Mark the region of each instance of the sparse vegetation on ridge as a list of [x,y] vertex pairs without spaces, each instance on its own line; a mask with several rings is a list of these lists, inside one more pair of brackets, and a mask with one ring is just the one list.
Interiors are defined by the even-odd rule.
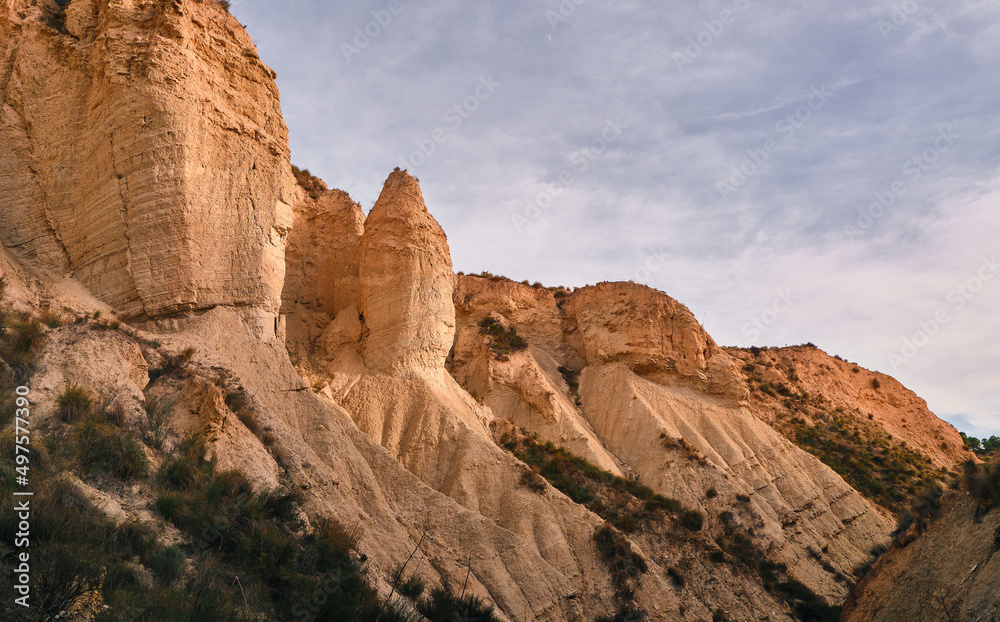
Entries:
[[319,198],[323,192],[328,189],[327,184],[319,178],[312,175],[308,169],[300,169],[292,164],[292,172],[299,186],[305,190],[309,197],[315,200]]
[[[820,394],[810,394],[800,387],[780,382],[764,382],[762,371],[771,362],[763,363],[757,357],[742,367],[750,389],[761,394],[760,400],[769,400],[777,415],[774,426],[799,447],[814,455],[844,478],[853,488],[872,501],[896,512],[905,510],[927,485],[938,480],[947,480],[949,473],[935,467],[927,458],[888,435],[859,424],[862,414],[856,410],[852,416],[842,407],[835,407]],[[790,383],[799,382],[794,363],[779,361],[776,365]]]
[[603,470],[551,443],[542,441],[535,435],[515,429],[503,433],[498,444],[530,466],[532,475],[525,474],[520,481],[522,485],[536,492],[544,491],[544,484],[537,478],[543,478],[574,501],[586,507],[616,528],[626,533],[635,532],[646,521],[663,521],[668,514],[676,516],[680,525],[690,531],[698,531],[703,527],[704,517],[698,510],[687,509],[677,500],[663,496],[634,480],[620,477]]
[[[417,605],[427,610],[431,622],[445,622],[447,612],[476,613],[466,619],[493,622],[492,607],[467,595],[423,595],[419,580],[411,578],[404,589],[413,603],[387,601],[379,596],[366,577],[365,558],[355,552],[361,533],[359,528],[346,528],[334,520],[314,519],[312,533],[302,531],[298,496],[283,490],[257,493],[239,472],[219,472],[205,458],[205,447],[198,436],[184,442],[152,473],[146,453],[156,453],[169,404],[147,399],[148,422],[135,421],[136,430],[129,429],[122,405],[112,397],[99,397],[72,384],[53,399],[56,415],[47,426],[35,429],[32,438],[31,484],[36,493],[32,500],[31,583],[34,606],[27,610],[6,598],[0,605],[0,619],[12,622],[33,622],[61,617],[107,622],[178,620],[195,622],[292,620],[311,613],[316,621],[379,622],[415,622]],[[0,493],[8,499],[16,488],[12,388],[29,381],[45,333],[39,320],[0,308],[0,411]],[[115,489],[123,481],[154,496],[153,508],[162,519],[115,524],[91,503],[67,474],[77,473],[96,488]],[[13,573],[17,516],[8,504],[0,513],[0,573]],[[196,373],[188,368],[193,350],[166,357],[164,374]],[[181,531],[185,539],[171,546],[160,541],[168,521]],[[243,411],[245,397],[238,390],[227,392],[227,406]],[[81,322],[84,330],[102,330],[107,327]],[[148,423],[148,450],[136,436],[147,434]]]

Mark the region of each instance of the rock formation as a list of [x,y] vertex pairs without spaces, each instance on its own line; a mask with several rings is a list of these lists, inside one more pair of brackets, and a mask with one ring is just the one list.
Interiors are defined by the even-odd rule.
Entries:
[[379,198],[365,222],[365,231],[361,238],[359,250],[359,307],[367,330],[363,351],[365,363],[369,368],[390,373],[408,371],[441,369],[451,346],[454,330],[453,281],[450,254],[444,232],[426,209],[417,181],[404,172],[394,172],[387,180]]
[[947,493],[933,516],[921,519],[909,529],[866,575],[845,608],[843,620],[847,622],[885,622],[899,620],[926,622],[945,620],[1000,620],[1000,594],[997,590],[1000,574],[1000,510],[982,506],[965,492]]
[[0,204],[4,205],[0,229],[3,245],[41,269],[71,274],[128,322],[164,320],[224,305],[241,308],[258,332],[274,334],[284,273],[284,238],[291,223],[294,183],[290,170],[286,128],[280,112],[273,72],[261,62],[242,26],[215,3],[76,0],[66,3],[11,0],[0,11],[0,92],[3,120],[0,131]]
[[[790,422],[804,416],[822,427],[822,414],[762,393],[762,384],[786,382],[917,452],[944,471],[966,457],[953,430],[932,416],[918,399],[884,376],[877,392],[868,371],[855,372],[811,351],[768,351],[763,355],[719,348],[686,307],[661,292],[630,283],[606,283],[558,293],[504,280],[454,275],[446,236],[426,207],[417,181],[405,171],[392,172],[368,216],[347,194],[314,182],[307,190],[295,184],[273,73],[260,61],[246,32],[214,1],[185,0],[6,1],[0,10],[0,241],[3,304],[18,311],[52,314],[32,381],[41,435],[69,435],[72,423],[58,421],[56,399],[67,386],[79,386],[118,405],[122,427],[143,433],[142,451],[156,467],[167,463],[189,435],[199,433],[216,468],[240,470],[259,491],[281,485],[304,494],[304,530],[330,517],[364,532],[357,547],[371,562],[370,579],[382,595],[392,593],[391,574],[412,558],[411,572],[433,586],[462,584],[510,620],[574,621],[642,611],[653,620],[793,620],[805,601],[828,612],[843,602],[870,550],[889,541],[892,513],[858,491],[820,459],[799,447]],[[88,480],[77,487],[128,520],[156,522],[143,486],[100,491]],[[602,533],[637,570],[625,579],[602,547]]]
[[[839,357],[830,356],[814,346],[799,346],[788,348],[768,348],[755,354],[747,350],[729,349],[742,367],[751,369],[751,382],[757,389],[762,384],[793,388],[796,393],[821,397],[824,402],[837,405],[852,422],[874,434],[886,435],[916,451],[934,466],[949,468],[969,458],[970,454],[955,428],[938,418],[929,410],[925,401],[890,376],[866,370]],[[752,410],[767,423],[781,427],[783,420],[804,414],[782,407],[785,396],[754,390],[752,394]]]

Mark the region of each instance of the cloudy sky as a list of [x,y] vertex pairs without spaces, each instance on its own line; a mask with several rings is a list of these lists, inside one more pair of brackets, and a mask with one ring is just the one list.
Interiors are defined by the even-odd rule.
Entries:
[[828,352],[895,376],[928,400],[932,409],[960,429],[977,435],[1000,434],[1000,237],[1000,5],[994,0],[773,0],[706,0],[686,3],[580,0],[431,1],[365,0],[360,2],[235,0],[231,11],[247,26],[265,61],[276,70],[295,163],[351,194],[367,210],[372,206],[388,173],[398,165],[419,177],[429,208],[449,235],[455,269],[570,286],[629,279],[657,287],[688,306],[722,345],[784,345],[812,341]]

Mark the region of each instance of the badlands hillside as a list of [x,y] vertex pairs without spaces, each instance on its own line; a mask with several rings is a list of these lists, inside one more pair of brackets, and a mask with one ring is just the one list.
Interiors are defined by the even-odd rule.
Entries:
[[[425,204],[417,181],[405,171],[393,171],[368,215],[348,195],[293,167],[274,78],[238,21],[213,0],[4,0],[0,6],[0,227],[3,513],[0,519],[4,620],[448,620],[573,621],[620,620],[749,621],[836,620],[849,598],[853,620],[870,619],[870,600],[904,582],[940,581],[952,602],[986,598],[988,581],[956,586],[949,566],[930,567],[955,536],[924,513],[900,539],[896,516],[955,479],[972,456],[957,431],[933,415],[922,400],[889,377],[865,370],[812,346],[743,350],[719,347],[685,306],[661,292],[632,283],[604,283],[570,290],[453,273],[447,238]],[[18,386],[30,391],[30,487],[34,490],[29,608],[14,604],[19,548],[13,500],[21,423],[14,419]],[[961,489],[944,496],[948,513],[977,513]],[[887,619],[948,619],[901,614],[914,600],[902,594]],[[892,551],[865,576],[870,563],[896,539]],[[922,563],[929,577],[910,577],[904,570]],[[971,551],[986,541],[964,531]]]

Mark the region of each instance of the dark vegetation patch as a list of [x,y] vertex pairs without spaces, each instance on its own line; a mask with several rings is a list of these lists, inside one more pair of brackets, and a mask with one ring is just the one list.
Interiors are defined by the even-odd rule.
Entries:
[[598,620],[645,620],[645,614],[634,607],[634,596],[642,574],[648,572],[648,565],[638,554],[633,551],[629,540],[608,522],[594,530],[593,540],[600,559],[610,573],[619,608],[617,614],[613,617],[598,618]]
[[469,594],[457,594],[447,585],[443,588],[437,588],[432,591],[428,599],[418,604],[418,610],[425,617],[433,622],[465,621],[470,622],[499,622],[492,607],[477,597]]
[[577,393],[579,389],[579,372],[574,371],[566,367],[560,366],[558,370],[566,382],[569,388],[571,393]]
[[989,510],[1000,506],[1000,459],[989,463],[977,464],[971,460],[962,464],[962,480],[967,491],[979,502],[980,508],[978,514],[983,515]]
[[64,422],[71,423],[84,418],[92,412],[93,408],[93,398],[87,391],[77,385],[69,385],[64,390],[57,398],[56,405],[57,407],[56,414],[59,419]]
[[964,443],[965,447],[974,452],[982,458],[988,460],[992,455],[1000,450],[1000,437],[994,435],[988,438],[981,439],[959,432]]
[[196,353],[194,348],[189,347],[175,354],[162,353],[160,365],[148,371],[151,383],[161,377],[182,377],[193,358]]
[[839,474],[854,488],[871,500],[887,508],[898,511],[906,506],[927,486],[947,474],[934,468],[930,461],[904,445],[894,443],[886,436],[876,434],[857,425],[848,417],[831,413],[827,420],[821,420],[810,426],[803,418],[792,419],[789,423],[792,433],[790,437],[796,444],[813,454]]
[[1,381],[14,388],[25,383],[35,371],[36,358],[41,348],[44,338],[42,322],[28,314],[16,313],[0,309],[0,367]]
[[[543,442],[534,434],[526,434],[520,430],[514,429],[504,433],[499,440],[500,445],[528,465],[532,473],[543,478],[578,504],[583,505],[616,528],[626,533],[634,532],[647,522],[661,522],[671,515],[676,516],[679,524],[690,531],[701,530],[704,518],[699,511],[684,508],[678,500],[660,495],[637,481],[617,476],[601,469],[549,442]],[[526,474],[521,479],[522,485],[538,492],[544,490],[544,486],[535,487],[541,483]]]
[[149,467],[146,455],[141,446],[131,434],[127,433],[108,419],[105,413],[94,413],[75,426],[71,433],[71,437],[79,463],[85,473],[108,475],[126,482],[143,478],[147,475]]
[[479,324],[479,333],[490,337],[490,348],[499,361],[508,361],[510,354],[526,349],[528,345],[526,340],[519,336],[514,328],[507,328],[499,321],[492,317],[485,317]]

